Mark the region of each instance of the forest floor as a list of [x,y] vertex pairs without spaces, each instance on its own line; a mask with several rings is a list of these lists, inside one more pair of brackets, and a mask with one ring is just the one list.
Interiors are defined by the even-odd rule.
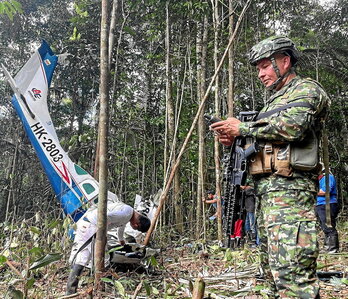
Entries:
[[[192,298],[193,287],[197,278],[201,277],[205,284],[204,298],[263,298],[262,293],[265,282],[258,274],[258,249],[245,246],[241,249],[231,251],[222,248],[215,242],[208,243],[196,242],[194,243],[180,244],[176,247],[162,249],[158,256],[150,258],[145,265],[125,269],[112,268],[106,273],[105,284],[105,290],[99,293],[93,292],[93,278],[86,270],[82,275],[79,286],[79,293],[71,296],[64,296],[66,282],[69,270],[66,261],[62,259],[34,273],[33,285],[28,289],[27,298],[132,298],[137,299],[168,298]],[[325,281],[320,280],[321,298],[348,298],[348,247],[347,236],[341,236],[340,253],[334,254],[320,253],[318,261],[318,271],[342,272],[344,278],[330,278]],[[15,288],[23,290],[23,280],[17,279],[14,283],[13,279],[17,275],[15,270],[5,266],[0,268],[0,298],[24,298],[16,295]],[[21,264],[13,264],[16,269],[21,272]],[[11,275],[12,281],[8,283]]]

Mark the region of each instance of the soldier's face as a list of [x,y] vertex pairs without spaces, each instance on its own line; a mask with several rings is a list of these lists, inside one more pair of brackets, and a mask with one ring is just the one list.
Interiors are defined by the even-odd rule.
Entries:
[[257,64],[258,77],[261,81],[264,86],[267,87],[268,87],[277,79],[277,75],[274,70],[271,61],[268,59],[261,59]]
[[[275,71],[273,67],[272,63],[270,59],[265,58],[265,59],[260,60],[257,64],[258,77],[266,88],[272,85],[278,78],[278,76]],[[290,62],[290,57],[283,55],[275,55],[275,60],[281,75],[282,75],[286,72]]]

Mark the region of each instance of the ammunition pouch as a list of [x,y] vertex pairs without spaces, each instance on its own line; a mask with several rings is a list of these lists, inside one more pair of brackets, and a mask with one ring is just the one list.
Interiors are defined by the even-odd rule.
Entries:
[[307,138],[301,142],[282,144],[274,144],[267,142],[263,144],[259,142],[259,144],[261,150],[250,160],[249,173],[253,175],[268,174],[273,173],[280,176],[291,177],[294,170],[307,171],[313,171],[317,170],[319,163],[318,153],[319,151],[319,144],[318,139],[314,131],[310,130]]
[[272,173],[272,162],[273,148],[271,143],[267,143],[263,146],[259,144],[260,148],[260,151],[255,154],[252,159],[250,159],[249,169],[249,173],[253,175]]
[[317,136],[313,129],[311,129],[305,140],[293,144],[291,150],[290,159],[291,157],[290,163],[293,168],[297,170],[306,171],[310,171],[314,170],[318,167],[319,161],[319,141]]

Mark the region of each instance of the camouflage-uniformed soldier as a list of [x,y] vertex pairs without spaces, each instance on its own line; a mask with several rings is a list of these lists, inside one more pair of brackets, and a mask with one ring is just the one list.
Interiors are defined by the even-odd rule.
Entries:
[[319,285],[316,273],[316,262],[318,254],[318,247],[314,207],[317,189],[318,155],[318,144],[321,128],[321,122],[326,115],[329,104],[329,99],[322,87],[314,80],[300,78],[295,72],[294,67],[299,58],[299,54],[294,44],[289,38],[278,36],[273,36],[262,41],[251,49],[249,54],[250,64],[257,66],[258,76],[263,84],[272,94],[266,102],[256,121],[245,123],[241,123],[237,118],[231,118],[211,125],[212,129],[218,133],[220,142],[228,146],[233,142],[234,136],[253,136],[261,146],[261,150],[250,165],[250,171],[254,178],[256,191],[260,198],[260,206],[258,210],[258,220],[261,246],[260,250],[262,267],[270,284],[269,297],[284,298],[319,298]]

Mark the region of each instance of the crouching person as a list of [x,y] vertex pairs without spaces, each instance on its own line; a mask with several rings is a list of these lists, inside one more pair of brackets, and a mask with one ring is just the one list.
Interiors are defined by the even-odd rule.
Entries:
[[[69,261],[72,266],[68,280],[66,290],[67,295],[77,293],[78,279],[81,274],[83,269],[90,263],[92,256],[92,243],[91,241],[97,230],[97,217],[98,211],[96,207],[94,207],[89,209],[77,223],[76,233]],[[107,220],[108,230],[114,228],[118,227],[118,239],[121,245],[125,245],[125,241],[123,236],[126,224],[130,222],[131,227],[136,230],[143,232],[147,232],[151,224],[150,219],[136,211],[131,207],[121,202],[109,202],[107,208]]]

